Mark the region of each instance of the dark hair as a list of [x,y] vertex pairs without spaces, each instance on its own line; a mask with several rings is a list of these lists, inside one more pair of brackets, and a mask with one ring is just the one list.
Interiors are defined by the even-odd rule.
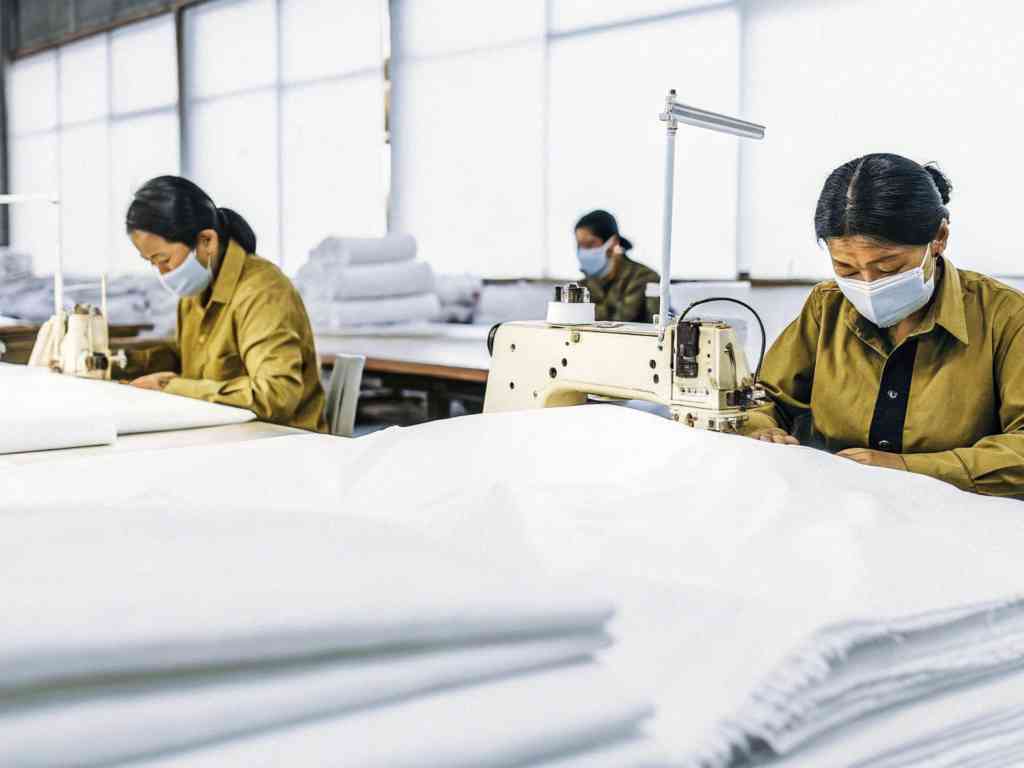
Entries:
[[950,199],[953,184],[934,164],[923,165],[899,155],[879,153],[867,155],[851,161],[834,170],[827,179],[818,200],[815,216],[815,232],[819,241],[835,237],[862,236],[897,245],[924,245],[934,239],[942,221],[951,218],[946,205]]
[[233,238],[247,253],[256,253],[256,235],[243,217],[231,209],[217,207],[209,196],[198,186],[185,178],[174,176],[160,176],[147,181],[136,193],[126,215],[126,229],[128,233],[140,230],[158,235],[169,241],[195,247],[200,232],[207,229],[216,230],[223,247]]
[[612,235],[617,235],[622,248],[627,252],[633,248],[633,244],[620,234],[615,217],[607,211],[598,209],[584,215],[575,225],[574,229],[587,228],[603,241],[607,241]]

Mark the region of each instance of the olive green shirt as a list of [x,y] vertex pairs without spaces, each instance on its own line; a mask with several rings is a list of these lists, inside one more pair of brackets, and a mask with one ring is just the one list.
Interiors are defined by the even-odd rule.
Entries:
[[172,370],[181,374],[167,384],[164,392],[251,410],[261,420],[326,433],[325,400],[311,326],[303,302],[288,278],[273,263],[244,251],[235,241],[230,242],[211,290],[178,302],[177,342],[131,353],[129,371],[133,375]]
[[652,308],[646,297],[646,284],[659,282],[659,275],[649,268],[622,255],[618,270],[613,275],[602,278],[586,278],[581,282],[590,292],[592,301],[595,305],[595,315],[597,321],[648,322],[652,320]]
[[918,327],[894,349],[885,333],[859,315],[832,280],[815,286],[799,316],[782,334],[765,357],[762,378],[774,404],[754,412],[744,431],[779,425],[791,432],[810,421],[810,442],[833,452],[852,447],[878,448],[879,430],[896,429],[894,441],[909,471],[929,475],[976,493],[1005,496],[1024,495],[1024,294],[982,274],[958,270],[946,259],[939,259],[936,294]]

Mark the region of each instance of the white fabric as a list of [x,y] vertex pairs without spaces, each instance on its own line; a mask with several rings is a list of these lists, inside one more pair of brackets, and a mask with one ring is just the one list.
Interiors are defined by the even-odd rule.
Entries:
[[313,718],[337,715],[443,689],[584,659],[607,643],[601,634],[593,633],[532,641],[449,648],[429,652],[341,656],[292,664],[220,669],[160,677],[148,676],[51,688],[22,690],[6,698],[0,718],[0,750],[6,767],[39,768],[58,765],[108,765],[176,749],[183,749]]
[[585,751],[606,741],[632,733],[650,710],[642,704],[620,693],[612,677],[593,665],[577,666],[424,697],[396,705],[278,731],[175,756],[130,765],[125,768],[291,768],[295,766],[317,766],[321,768],[511,768],[536,762],[547,755]]
[[23,322],[16,319],[0,315],[0,326],[10,326],[19,325]]
[[[122,435],[243,423],[254,420],[256,415],[247,410],[128,386],[122,383],[92,380],[54,374],[47,369],[0,363],[0,390],[4,391],[6,402],[15,407],[0,409],[0,425],[6,426],[9,419],[38,418],[38,426],[32,430],[35,440],[44,447],[53,448],[95,444],[71,439],[75,434],[76,425],[87,413],[91,422],[88,426],[106,436],[112,430]],[[24,416],[18,417],[21,409],[28,409]],[[22,448],[14,450],[37,450],[41,448]],[[27,416],[50,412],[44,416]]]
[[345,265],[378,264],[391,262],[410,261],[415,259],[417,250],[416,240],[409,234],[390,234],[380,238],[356,238],[331,236],[324,239],[310,254],[311,259],[317,261],[331,261]]
[[[257,508],[261,519],[309,520],[312,509],[325,516],[364,516],[395,524],[487,568],[552,574],[608,593],[623,607],[611,628],[620,642],[604,656],[612,671],[638,691],[658,697],[656,733],[680,760],[704,758],[718,766],[727,750],[769,736],[780,749],[794,749],[833,714],[852,715],[866,702],[865,714],[909,695],[925,697],[947,685],[1022,662],[1018,555],[1024,548],[1024,520],[1019,502],[972,496],[931,478],[858,465],[823,453],[697,431],[626,408],[589,407],[471,417],[382,432],[353,442],[301,435],[218,450],[192,450],[156,468],[146,455],[80,462],[43,500],[36,497],[47,473],[0,471],[13,510],[54,514],[85,497],[96,518],[170,514],[168,538],[195,507],[195,479],[214,465],[218,474],[200,496],[211,517],[227,530],[241,532]],[[56,535],[52,557],[69,557],[68,573],[90,571],[69,549],[80,534],[73,528]],[[28,580],[28,567],[13,592],[64,605],[45,580]],[[29,532],[0,526],[0,540],[20,555]],[[65,637],[77,625],[48,622],[33,641]],[[192,549],[183,543],[169,552],[168,568]],[[102,495],[115,479],[123,485],[116,500]],[[188,583],[218,583],[212,573]],[[389,584],[362,587],[388,595]],[[404,574],[432,572],[405,564]]]
[[420,261],[408,261],[335,267],[331,262],[311,261],[301,267],[296,276],[295,282],[303,297],[311,301],[363,299],[369,299],[431,293],[435,287],[434,275],[430,264]]
[[[1024,702],[1024,673],[1019,672],[969,688],[955,690],[917,702],[912,705],[863,719],[837,733],[818,740],[792,756],[772,763],[773,768],[813,768],[830,765],[846,765],[858,768],[895,768],[899,766],[930,766],[938,768],[962,764],[963,752],[999,751],[1000,729],[991,725],[1008,722],[1015,725],[1015,740],[1007,746],[1012,750],[1024,747],[1024,730],[1021,707]],[[1019,765],[1013,759],[1006,765]]]
[[323,302],[311,301],[306,304],[313,327],[318,330],[323,329],[329,330],[361,325],[418,322],[434,320],[442,310],[436,294],[429,293],[410,296],[374,299]]
[[116,439],[116,429],[108,412],[94,408],[89,410],[64,411],[62,403],[39,401],[29,404],[24,403],[9,390],[5,384],[0,383],[0,454],[5,454],[113,444]]
[[[611,615],[608,602],[577,591],[559,590],[551,579],[516,566],[481,568],[478,559],[424,546],[423,538],[374,521],[338,516],[337,507],[317,507],[318,484],[332,489],[337,481],[326,472],[302,481],[290,467],[298,467],[297,454],[246,451],[246,444],[115,455],[62,463],[59,484],[49,463],[0,469],[4,500],[0,522],[0,584],[4,607],[4,630],[0,635],[0,687],[9,688],[88,675],[179,669],[203,664],[238,663],[322,653],[593,631]],[[283,449],[309,449],[310,468],[325,469],[316,456],[327,456],[335,437],[280,437]],[[261,501],[259,487],[275,495]]]
[[536,764],[535,768],[668,768],[671,764],[665,752],[649,739],[638,737],[604,747],[581,755],[560,758]]

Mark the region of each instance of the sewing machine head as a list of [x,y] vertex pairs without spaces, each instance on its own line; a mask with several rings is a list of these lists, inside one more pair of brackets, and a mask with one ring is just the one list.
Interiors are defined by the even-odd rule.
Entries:
[[[488,343],[492,359],[483,412],[513,411],[583,404],[590,398],[648,401],[668,406],[674,419],[689,426],[718,431],[735,431],[747,419],[746,410],[763,402],[763,393],[755,382],[733,328],[720,320],[685,318],[675,321],[662,334],[656,325],[636,323],[594,322],[593,305],[588,301],[572,301],[566,297],[579,296],[576,285],[562,287],[549,305],[548,322],[509,322],[493,328]],[[578,322],[565,319],[575,314]],[[566,309],[568,303],[582,306]]]
[[[28,365],[46,367],[55,372],[85,378],[110,380],[114,365],[127,366],[127,357],[123,350],[113,355],[109,345],[109,330],[105,313],[97,307],[86,304],[77,304],[70,313],[62,310],[50,318],[40,329]],[[102,299],[105,306],[105,279],[102,283]]]

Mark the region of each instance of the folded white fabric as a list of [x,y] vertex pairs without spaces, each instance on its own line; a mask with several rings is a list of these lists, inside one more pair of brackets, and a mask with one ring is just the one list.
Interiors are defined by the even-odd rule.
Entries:
[[608,643],[601,634],[594,632],[535,640],[455,647],[419,652],[344,655],[294,663],[218,668],[160,676],[142,676],[20,690],[0,700],[0,753],[7,768],[45,768],[56,765],[101,766],[187,748],[315,718],[333,716],[441,690],[452,686],[472,684],[555,665],[584,660]]
[[47,369],[0,363],[0,391],[4,391],[6,406],[0,408],[0,428],[15,419],[37,419],[38,430],[32,430],[45,447],[71,447],[98,443],[70,440],[76,433],[78,422],[88,417],[89,427],[106,436],[112,431],[122,435],[243,423],[254,420],[256,415],[247,410],[130,387],[120,383],[92,380],[54,374]]
[[[611,613],[609,602],[575,590],[560,590],[552,579],[507,567],[481,568],[477,561],[424,545],[422,538],[374,521],[350,518],[309,505],[318,480],[298,480],[292,470],[302,464],[275,451],[265,455],[273,464],[230,460],[231,452],[178,449],[157,454],[141,453],[63,463],[60,484],[53,483],[52,465],[0,468],[0,485],[4,490],[0,529],[0,591],[4,608],[4,630],[0,635],[0,690],[102,675],[138,673],[336,653],[598,631]],[[216,498],[230,489],[245,497],[263,475],[289,481],[291,506],[249,499],[242,506],[220,505]],[[210,463],[212,456],[226,459],[225,467]]]
[[419,322],[431,321],[440,314],[440,304],[435,294],[427,293],[418,295],[376,299],[322,302],[308,302],[307,307],[312,324],[316,330],[329,330],[362,325]]
[[[116,430],[109,412],[96,408],[67,411],[63,402],[39,400],[29,404],[16,396],[0,381],[0,454],[5,454],[113,444],[116,439]],[[45,485],[37,490],[43,492]]]
[[391,234],[378,238],[361,238],[330,236],[326,238],[311,251],[310,258],[315,261],[328,261],[348,265],[375,264],[391,262],[410,261],[415,259],[417,248],[415,239],[409,234]]
[[483,281],[479,276],[468,274],[438,274],[436,278],[437,293],[443,306],[456,305],[475,307],[479,301],[483,288]]
[[1019,765],[1020,751],[1024,744],[1024,725],[1021,721],[1024,698],[1024,672],[990,678],[972,686],[953,689],[901,707],[867,717],[814,741],[791,756],[771,763],[774,768],[814,768],[825,765],[845,765],[858,768],[947,768],[986,765]]
[[428,263],[420,261],[406,261],[337,266],[329,262],[311,261],[301,267],[296,276],[295,282],[303,297],[311,301],[321,301],[382,298],[431,293],[435,288],[433,271]]
[[623,696],[613,678],[596,665],[582,664],[418,698],[396,705],[276,731],[183,754],[132,764],[126,768],[289,768],[296,766],[316,766],[324,768],[513,768],[535,764],[550,756],[585,752],[634,733],[650,709],[633,697]]
[[651,740],[644,737],[637,737],[613,743],[579,755],[557,758],[536,764],[533,768],[668,768],[672,765],[666,753]]

